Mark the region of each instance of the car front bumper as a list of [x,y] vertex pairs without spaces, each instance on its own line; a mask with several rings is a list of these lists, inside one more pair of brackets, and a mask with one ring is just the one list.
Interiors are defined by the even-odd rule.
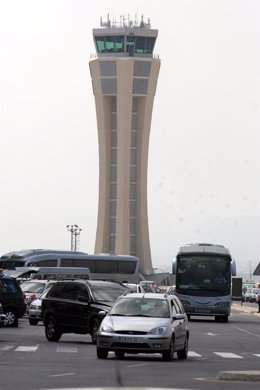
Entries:
[[115,351],[119,350],[123,351],[127,353],[161,353],[165,351],[169,350],[171,339],[171,335],[164,335],[160,336],[156,335],[135,335],[115,334],[99,333],[97,339],[97,347],[111,351]]

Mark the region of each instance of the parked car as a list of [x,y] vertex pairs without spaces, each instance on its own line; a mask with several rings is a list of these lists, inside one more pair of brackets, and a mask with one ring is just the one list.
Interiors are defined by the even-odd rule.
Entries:
[[3,311],[5,315],[5,319],[4,322],[5,326],[14,327],[18,327],[18,320],[24,315],[26,306],[25,307],[24,297],[23,293],[17,281],[9,277],[1,275],[0,276],[0,302],[2,305]]
[[41,295],[44,291],[44,290],[53,285],[57,282],[55,281],[41,280],[37,280],[34,279],[23,282],[20,286],[24,294],[24,298],[26,306],[26,310],[28,314],[31,303]]
[[119,283],[115,282],[96,280],[75,280],[71,281],[59,281],[49,290],[46,296],[42,301],[42,315],[45,328],[45,334],[48,341],[59,341],[63,333],[91,334],[93,343],[96,343],[96,333],[99,327],[101,320],[98,314],[101,310],[107,312],[113,304],[117,298],[123,294],[131,292],[128,288]]
[[0,325],[1,327],[4,323],[6,317],[4,313],[3,312],[2,304],[0,302]]
[[49,287],[44,290],[44,291],[39,297],[32,301],[28,309],[28,311],[29,321],[30,325],[37,325],[39,321],[42,321],[42,299],[45,298],[50,288],[51,287]]
[[189,329],[188,324],[188,319],[183,307],[178,297],[174,295],[155,293],[132,293],[118,299],[103,320],[97,333],[97,357],[100,359],[106,359],[109,351],[114,351],[117,358],[123,358],[126,353],[132,354],[143,353],[161,353],[164,360],[170,361],[173,359],[175,350],[179,359],[186,359],[188,354]]

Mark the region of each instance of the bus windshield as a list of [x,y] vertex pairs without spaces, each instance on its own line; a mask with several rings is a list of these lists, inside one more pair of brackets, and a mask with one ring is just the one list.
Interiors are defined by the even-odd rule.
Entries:
[[227,256],[221,256],[209,254],[184,254],[178,256],[176,279],[176,291],[183,294],[202,295],[208,295],[209,291],[213,295],[223,295],[230,294],[231,280],[230,261],[232,260]]

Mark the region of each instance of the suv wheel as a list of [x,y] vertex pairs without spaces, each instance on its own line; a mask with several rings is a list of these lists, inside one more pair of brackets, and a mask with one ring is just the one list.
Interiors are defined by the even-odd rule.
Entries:
[[45,321],[45,334],[48,341],[56,342],[60,340],[62,334],[57,327],[55,318],[53,316],[49,316]]
[[91,328],[91,333],[92,341],[95,345],[97,342],[97,332],[99,328],[101,322],[98,318],[94,318],[92,321]]
[[100,359],[106,359],[108,355],[108,350],[101,348],[97,348],[97,357]]
[[123,359],[125,354],[125,352],[121,350],[116,350],[115,352],[115,356],[119,359]]
[[10,327],[17,327],[18,325],[18,317],[15,311],[16,310],[11,309],[7,309],[5,312],[6,317],[4,322],[5,326]]
[[29,318],[29,321],[30,325],[37,325],[38,324],[38,320],[36,319]]

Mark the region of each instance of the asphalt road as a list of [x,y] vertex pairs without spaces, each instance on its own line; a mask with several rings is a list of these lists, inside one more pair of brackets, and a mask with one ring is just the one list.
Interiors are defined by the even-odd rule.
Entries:
[[50,343],[45,338],[43,325],[30,326],[27,319],[22,319],[18,328],[0,328],[0,388],[7,390],[31,390],[61,388],[107,387],[111,386],[122,387],[154,387],[178,389],[190,389],[213,390],[221,388],[224,390],[243,389],[248,385],[253,390],[259,389],[260,382],[247,383],[239,381],[218,380],[219,371],[242,371],[249,370],[260,371],[260,317],[245,313],[241,311],[234,310],[229,323],[217,323],[211,318],[195,318],[190,321],[190,337],[189,356],[187,361],[180,361],[175,358],[173,362],[163,362],[160,355],[126,355],[125,360],[117,360],[111,352],[107,360],[97,360],[96,355],[96,348],[91,342],[90,336],[72,334],[63,335],[59,343]]

